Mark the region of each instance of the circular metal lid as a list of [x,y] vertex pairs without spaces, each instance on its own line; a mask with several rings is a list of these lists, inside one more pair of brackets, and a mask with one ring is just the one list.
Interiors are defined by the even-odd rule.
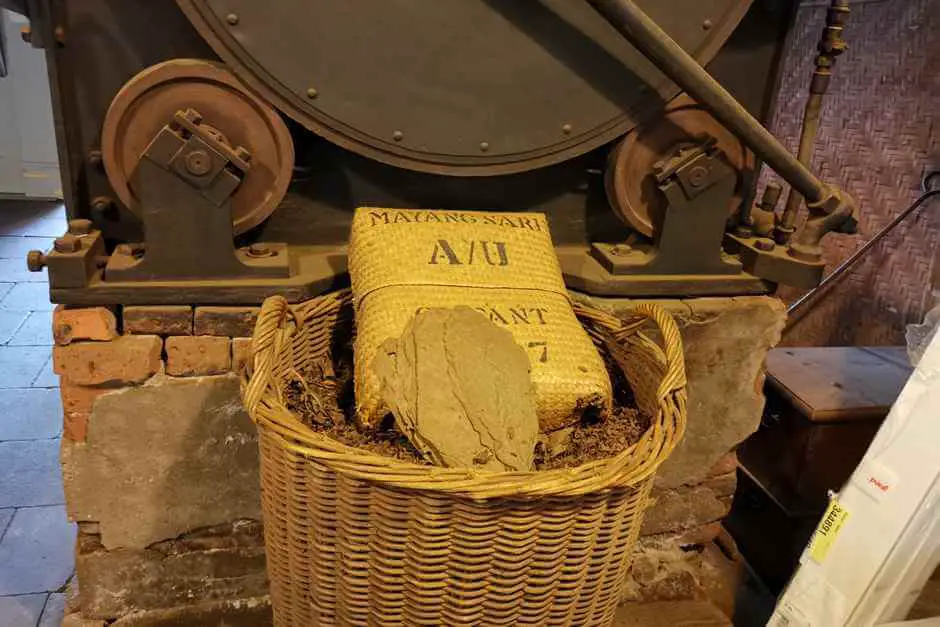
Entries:
[[[197,29],[240,78],[299,123],[338,144],[373,159],[419,171],[464,176],[503,174],[533,169],[578,156],[629,131],[641,117],[662,108],[679,90],[583,0],[346,0],[338,1],[176,0]],[[644,9],[702,64],[708,62],[738,23],[752,0],[639,0]]]
[[740,209],[747,187],[746,183],[753,174],[755,166],[754,156],[741,141],[690,98],[682,95],[671,103],[660,119],[641,126],[630,132],[611,153],[605,173],[605,182],[608,199],[617,214],[632,228],[644,235],[652,237],[666,207],[666,201],[653,175],[653,165],[666,157],[679,144],[692,142],[703,133],[714,137],[729,163],[740,175],[736,192],[729,202],[729,215]]
[[258,225],[271,214],[285,194],[291,178],[294,156],[292,140],[284,121],[272,107],[245,89],[233,74],[220,64],[201,60],[178,59],[165,62],[148,68],[131,79],[114,98],[106,115],[102,131],[102,157],[110,183],[121,201],[133,212],[139,215],[139,208],[128,180],[147,146],[178,110],[195,109],[203,116],[204,124],[215,130],[232,147],[243,146],[252,154],[251,167],[231,198],[235,234],[240,234]]

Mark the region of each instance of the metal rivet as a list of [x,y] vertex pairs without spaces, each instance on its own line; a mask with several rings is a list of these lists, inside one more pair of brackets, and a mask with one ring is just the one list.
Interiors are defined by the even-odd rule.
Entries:
[[571,124],[565,123],[567,124],[563,124],[562,129],[563,133],[568,134],[572,133],[572,128]]
[[490,146],[488,142],[484,141],[482,142],[481,142],[479,146],[481,151],[485,152],[488,151]]
[[312,87],[307,89],[306,94],[308,98],[313,99],[317,98],[318,96],[318,90]]
[[710,30],[713,26],[714,25],[711,19],[706,19],[702,24],[702,28],[705,30]]
[[230,13],[226,16],[226,20],[228,24],[233,26],[239,24],[239,16],[234,13]]
[[403,139],[403,135],[402,131],[396,129],[393,133],[393,139],[396,141],[400,141]]

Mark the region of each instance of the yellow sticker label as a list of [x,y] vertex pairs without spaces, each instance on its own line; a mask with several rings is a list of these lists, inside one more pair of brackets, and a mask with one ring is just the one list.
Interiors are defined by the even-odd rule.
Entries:
[[843,527],[849,515],[848,510],[835,499],[832,499],[822,519],[815,532],[811,542],[809,553],[810,557],[818,563],[822,563],[826,557],[833,543]]

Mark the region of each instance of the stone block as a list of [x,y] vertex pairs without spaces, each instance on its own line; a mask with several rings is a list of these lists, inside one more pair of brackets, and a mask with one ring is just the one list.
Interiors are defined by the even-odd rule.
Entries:
[[[763,364],[768,350],[778,343],[786,318],[785,306],[779,299],[767,296],[686,299],[681,301],[649,301],[665,306],[676,318],[683,338],[688,386],[688,426],[684,437],[672,455],[659,470],[656,481],[659,487],[668,488],[700,482],[725,454],[757,429],[763,409]],[[640,300],[613,298],[584,297],[577,297],[616,315],[625,316]]]
[[106,388],[76,385],[67,380],[62,380],[59,391],[61,398],[63,413],[63,436],[75,442],[85,442],[88,422],[95,400],[102,395],[115,390]]
[[132,383],[141,383],[158,372],[162,364],[161,356],[163,343],[159,336],[122,336],[110,342],[83,342],[54,347],[53,358],[54,371],[70,383],[80,385],[102,385]]
[[239,307],[205,306],[196,308],[194,320],[194,331],[196,335],[206,335],[236,337],[251,337],[260,307]]
[[132,613],[111,623],[111,627],[165,627],[183,625],[217,625],[227,627],[268,627],[274,624],[270,598],[265,596],[227,601],[196,603],[174,608]]
[[653,502],[646,512],[641,530],[641,535],[650,535],[690,530],[721,519],[727,514],[730,508],[730,499],[705,485],[682,487],[676,489],[654,490],[652,497]]
[[67,345],[74,341],[81,340],[106,341],[114,339],[118,336],[116,319],[114,315],[109,309],[102,307],[71,308],[63,305],[57,305],[53,313],[53,338],[58,345]]
[[[209,542],[204,535],[201,542],[190,542],[186,537],[158,544],[146,549],[127,549],[105,550],[95,536],[80,536],[76,560],[76,572],[81,584],[82,615],[87,618],[112,619],[126,616],[132,613],[174,608],[196,603],[245,600],[268,595],[268,585],[260,526],[255,523],[241,527],[237,524],[216,527],[211,530],[219,535]],[[134,625],[161,624],[152,622],[130,623]],[[182,624],[211,624],[198,622]]]
[[74,569],[74,556],[73,552],[75,533],[74,525],[68,522],[63,505],[45,507],[25,507],[17,510],[0,543],[0,596],[25,594],[41,591],[58,590],[67,582]]
[[734,496],[737,484],[737,477],[736,472],[730,472],[725,474],[711,477],[705,482],[702,485],[713,491],[717,497],[721,498]]
[[18,508],[45,505],[61,505],[64,501],[62,479],[59,470],[59,442],[55,439],[0,442],[0,460],[2,460],[2,472],[0,472],[0,508]]
[[79,612],[74,612],[65,615],[61,623],[61,627],[105,627],[106,624],[104,620],[88,619],[84,618]]
[[230,370],[232,357],[231,352],[230,339],[226,337],[200,336],[172,337],[166,339],[166,350],[167,360],[166,373],[173,376],[193,376],[222,374]]
[[124,389],[98,398],[91,412],[86,443],[63,441],[61,457],[69,514],[76,521],[99,521],[102,544],[107,548],[143,548],[167,538],[175,537],[189,530],[242,518],[260,519],[257,432],[240,404],[238,377],[230,374],[223,376],[184,378],[180,379],[159,375],[141,387]]
[[175,336],[180,335],[193,335],[193,308],[188,306],[124,306],[123,311],[123,329],[126,334],[146,334]]
[[740,561],[728,558],[715,542],[691,546],[681,544],[684,537],[673,533],[640,538],[635,548],[629,573],[620,592],[622,601],[634,603],[689,600],[706,598],[724,611],[733,612],[734,595],[740,583],[744,567]]
[[251,357],[251,338],[243,338],[237,337],[232,339],[232,370],[240,375],[246,367]]

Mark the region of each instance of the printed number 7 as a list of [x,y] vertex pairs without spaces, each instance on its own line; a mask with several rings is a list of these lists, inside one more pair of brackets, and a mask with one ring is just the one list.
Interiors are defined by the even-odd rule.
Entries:
[[534,348],[541,347],[541,352],[538,361],[545,363],[548,361],[547,346],[547,341],[533,341],[528,343],[528,348]]

